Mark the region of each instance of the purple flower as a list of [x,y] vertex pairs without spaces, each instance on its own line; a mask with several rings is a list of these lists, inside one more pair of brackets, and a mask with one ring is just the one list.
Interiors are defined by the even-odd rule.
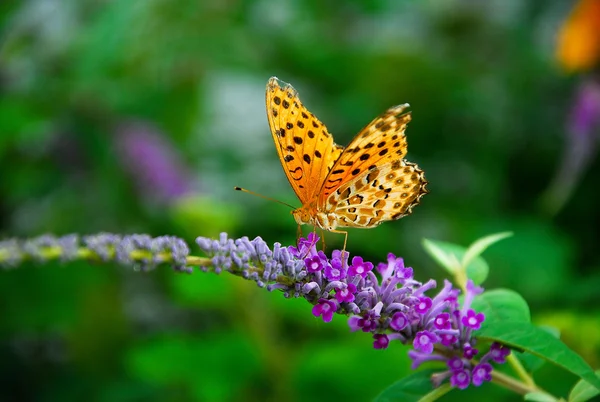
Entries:
[[477,313],[473,310],[469,308],[466,315],[462,317],[461,321],[464,326],[477,330],[481,328],[481,323],[484,321],[485,317],[483,313]]
[[312,232],[308,234],[306,239],[303,238],[299,239],[298,245],[300,249],[305,248],[311,248],[317,244],[319,240],[319,237],[313,232]]
[[380,316],[376,314],[376,312],[371,310],[365,313],[363,317],[358,320],[358,325],[362,330],[364,332],[372,332],[376,330],[378,326],[378,323]]
[[330,281],[339,281],[345,279],[347,274],[347,270],[343,268],[341,260],[337,259],[332,259],[330,264],[326,264],[324,273],[326,278]]
[[452,386],[460,389],[465,389],[469,386],[470,382],[470,375],[469,371],[468,371],[464,369],[460,370],[454,371],[450,379],[450,382]]
[[316,317],[321,316],[324,322],[328,322],[332,321],[333,313],[337,312],[337,304],[330,300],[324,299],[320,299],[318,303],[314,306],[312,310],[312,314]]
[[[405,267],[402,258],[389,254],[386,263],[377,264],[377,275],[373,270],[374,264],[354,255],[349,266],[349,254],[334,250],[329,260],[323,251],[316,251],[317,237],[313,234],[307,239],[300,239],[297,247],[282,247],[276,244],[272,253],[259,238],[252,241],[244,238],[233,241],[223,236],[220,242],[199,239],[198,244],[212,256],[214,264],[234,273],[238,270],[243,277],[254,280],[261,286],[266,282],[268,290],[281,290],[286,297],[305,297],[313,306],[313,315],[327,322],[331,321],[334,313],[348,315],[349,330],[371,333],[373,337],[373,348],[386,349],[391,341],[399,341],[404,344],[412,344],[413,348],[409,353],[414,368],[427,361],[440,361],[451,369],[435,374],[431,379],[437,384],[449,380],[454,387],[464,388],[468,386],[472,378],[485,378],[485,373],[479,371],[473,376],[474,363],[472,359],[479,353],[474,347],[476,340],[473,336],[474,331],[480,327],[485,317],[469,307],[475,296],[484,290],[468,281],[463,297],[459,300],[460,290],[453,287],[450,281],[445,280],[442,288],[434,295],[427,294],[437,286],[435,281],[418,282],[413,277],[413,269]],[[479,360],[479,366],[504,355],[507,351],[498,345]]]
[[415,306],[415,311],[420,314],[424,314],[428,312],[432,305],[432,301],[430,298],[426,297],[420,297],[418,302]]
[[451,334],[441,334],[440,336],[442,345],[446,346],[450,346],[458,342],[458,338],[455,336]]
[[463,369],[464,367],[464,362],[458,357],[452,357],[447,361],[447,365],[450,370],[453,371],[458,371]]
[[167,264],[177,271],[191,272],[192,268],[188,264],[189,248],[185,240],[172,236],[162,236],[154,238],[145,234],[119,235],[107,233],[92,234],[81,237],[73,234],[58,237],[49,234],[21,241],[14,239],[0,241],[0,267],[13,267],[25,260],[32,260],[39,263],[44,263],[54,259],[64,262],[87,259],[97,261],[107,262],[111,261],[143,271],[155,268],[161,264]]
[[479,350],[473,347],[467,343],[466,342],[463,346],[463,357],[470,360],[474,358],[479,352]]
[[438,329],[447,329],[451,328],[450,315],[449,313],[439,313],[434,320],[434,326]]
[[592,133],[594,128],[600,125],[600,84],[592,80],[584,82],[579,89],[575,99],[568,124],[569,131],[572,135],[581,136],[588,136]]
[[413,361],[411,368],[416,369],[422,364],[426,362],[432,361],[436,361],[447,362],[447,358],[444,357],[438,354],[429,354],[418,352],[414,350],[410,350],[408,353],[409,358]]
[[383,334],[374,334],[373,336],[374,340],[373,345],[375,349],[385,349],[387,348],[389,343],[389,339],[387,335]]
[[313,273],[321,271],[324,267],[324,263],[322,259],[317,255],[303,259],[306,266],[306,268],[309,273]]
[[402,284],[403,283],[407,282],[406,281],[414,279],[413,278],[413,270],[410,266],[405,268],[402,263],[402,268],[396,270],[396,278],[400,279]]
[[357,275],[365,278],[368,272],[370,272],[373,268],[373,264],[370,262],[364,262],[362,257],[355,256],[352,260],[352,264],[348,271],[348,276],[355,276]]
[[567,122],[565,132],[567,136],[561,159],[555,175],[544,194],[543,203],[548,211],[554,214],[564,207],[573,194],[596,154],[598,146],[598,136],[600,124],[600,83],[597,78],[588,78],[581,83],[572,103],[570,115]]
[[507,347],[497,342],[493,342],[491,346],[489,352],[489,354],[491,358],[494,362],[502,364],[506,362],[506,358],[510,353],[510,348]]
[[190,193],[192,189],[190,171],[183,163],[175,148],[166,135],[155,127],[145,121],[129,121],[119,125],[116,130],[117,154],[122,164],[134,179],[134,181],[147,197],[159,198],[164,201],[175,200]]
[[361,329],[360,322],[362,318],[358,316],[353,316],[348,319],[348,324],[350,328],[351,331],[354,332],[360,329]]
[[340,263],[340,265],[347,268],[348,267],[348,263],[349,253],[347,252],[343,253],[343,256],[341,250],[333,250],[332,252],[331,263],[338,262]]
[[472,370],[472,381],[473,385],[478,386],[482,385],[484,381],[487,382],[491,381],[492,377],[491,375],[492,367],[489,363],[483,363],[475,366]]
[[355,299],[356,286],[352,283],[349,283],[346,288],[340,289],[339,288],[335,290],[335,296],[336,300],[340,303],[344,302],[349,303],[353,302]]
[[477,340],[473,335],[486,317],[470,308],[473,298],[484,290],[469,281],[459,302],[459,292],[447,279],[436,294],[430,294],[437,286],[435,281],[418,282],[412,276],[412,269],[405,267],[402,259],[389,253],[387,263],[377,264],[377,270],[380,276],[373,272],[373,264],[357,256],[353,257],[351,266],[348,265],[349,254],[335,250],[330,260],[323,251],[316,251],[317,237],[314,233],[298,242],[298,247],[285,247],[277,242],[271,250],[261,238],[251,240],[246,237],[231,240],[224,232],[217,240],[200,237],[196,239],[197,244],[210,258],[189,256],[189,250],[184,240],[168,236],[153,238],[147,235],[122,236],[103,234],[84,237],[81,246],[77,236],[72,235],[61,238],[46,236],[21,242],[13,240],[0,241],[0,267],[9,266],[29,258],[42,262],[52,258],[68,260],[92,258],[96,260],[115,261],[141,268],[152,268],[161,263],[171,264],[177,270],[190,270],[189,264],[197,264],[202,271],[219,273],[223,271],[251,280],[270,291],[279,290],[287,297],[303,297],[313,305],[312,314],[326,322],[332,321],[334,313],[349,315],[348,324],[352,331],[361,330],[372,334],[374,349],[386,349],[393,340],[413,346],[408,354],[415,369],[425,362],[440,362],[448,368],[432,375],[432,383],[439,385],[448,379],[453,387],[465,388],[472,382],[477,386],[491,379],[492,362],[504,363],[511,349],[496,342],[477,362],[472,361],[479,351],[475,347]]
[[391,321],[390,322],[390,326],[393,330],[398,331],[400,331],[404,329],[409,323],[409,321],[407,317],[404,313],[400,312],[396,312],[392,317]]
[[439,336],[429,331],[421,331],[417,333],[413,342],[413,346],[415,350],[423,352],[428,354],[432,353],[434,348],[434,344],[440,341]]

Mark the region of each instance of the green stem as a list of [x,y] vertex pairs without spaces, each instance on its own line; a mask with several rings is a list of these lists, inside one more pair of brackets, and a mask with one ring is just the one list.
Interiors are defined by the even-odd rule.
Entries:
[[542,393],[555,400],[558,399],[557,398],[549,394],[534,384],[527,384],[505,374],[495,369],[492,373],[492,382],[493,382],[517,393],[523,395],[534,392]]
[[536,388],[536,385],[533,379],[525,369],[517,357],[511,354],[507,358],[508,362],[516,373],[519,378],[529,387]]
[[446,383],[434,389],[419,399],[418,402],[430,402],[434,401],[438,399],[453,389],[449,383]]

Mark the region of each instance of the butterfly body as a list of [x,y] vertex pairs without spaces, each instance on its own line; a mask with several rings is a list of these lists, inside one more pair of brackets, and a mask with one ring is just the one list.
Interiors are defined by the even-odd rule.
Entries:
[[405,130],[410,118],[410,113],[406,111],[408,104],[391,107],[360,131],[347,148],[335,144],[331,135],[323,124],[303,106],[295,89],[290,85],[272,76],[267,85],[266,98],[268,120],[279,157],[286,176],[303,206],[291,212],[298,225],[309,224],[328,231],[347,234],[337,227],[373,228],[385,221],[398,219],[409,214],[427,192],[424,173],[416,164],[403,160],[407,148]]
[[326,212],[319,211],[315,205],[307,205],[296,209],[292,213],[293,216],[298,225],[308,224],[328,231],[334,231],[339,225],[338,218],[335,214]]

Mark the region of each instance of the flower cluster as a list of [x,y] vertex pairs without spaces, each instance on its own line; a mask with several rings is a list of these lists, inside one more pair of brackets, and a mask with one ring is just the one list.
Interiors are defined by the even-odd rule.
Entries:
[[14,267],[27,260],[45,262],[54,259],[65,261],[84,259],[116,262],[142,270],[151,269],[162,263],[170,264],[177,271],[191,272],[194,265],[204,272],[228,272],[253,281],[270,291],[279,290],[287,297],[303,297],[313,305],[312,314],[329,323],[335,314],[347,315],[350,329],[372,334],[374,349],[386,349],[393,340],[412,345],[409,355],[415,368],[428,361],[444,362],[446,370],[432,375],[433,384],[439,385],[447,379],[453,387],[463,389],[472,384],[476,386],[491,380],[492,362],[503,363],[511,350],[494,342],[486,353],[480,353],[473,335],[481,326],[486,316],[471,309],[473,298],[484,290],[468,281],[461,303],[458,298],[460,291],[447,280],[435,296],[425,294],[437,287],[434,279],[423,283],[414,279],[412,268],[405,266],[402,258],[389,254],[386,262],[375,265],[358,256],[350,258],[349,253],[334,250],[330,258],[316,247],[319,238],[313,233],[299,241],[297,246],[285,247],[277,242],[271,250],[260,237],[250,240],[246,237],[234,240],[222,233],[219,240],[200,237],[195,241],[210,258],[190,256],[187,244],[180,238],[168,236],[154,238],[142,234],[123,236],[106,233],[101,233],[80,238],[76,234],[59,237],[47,235],[23,241],[11,239],[0,242],[0,267]]
[[180,271],[191,272],[192,268],[187,266],[187,258],[189,254],[189,248],[184,240],[171,236],[162,236],[154,238],[147,235],[127,235],[123,236],[109,233],[101,233],[93,235],[85,236],[80,241],[79,236],[72,234],[60,237],[45,235],[23,241],[12,239],[0,241],[0,267],[15,267],[26,260],[31,260],[41,263],[57,258],[64,262],[80,259],[98,259],[104,262],[113,261],[126,266],[134,266],[142,270],[152,269],[161,263],[168,263],[176,270]]
[[174,146],[165,134],[149,123],[142,121],[130,120],[121,123],[117,126],[115,138],[118,151],[117,156],[126,171],[131,175],[139,190],[149,199],[163,201],[173,201],[192,192],[192,177],[187,167],[181,162],[182,158],[178,155]]
[[436,287],[434,279],[423,283],[414,280],[412,267],[405,267],[402,259],[389,253],[387,262],[375,265],[358,256],[350,258],[348,253],[334,250],[330,259],[323,251],[317,251],[316,244],[319,239],[313,232],[306,239],[300,239],[297,247],[284,247],[276,243],[272,252],[263,240],[258,238],[251,241],[246,238],[231,240],[223,233],[219,241],[199,237],[197,242],[201,249],[212,257],[212,263],[216,273],[225,270],[255,281],[260,286],[283,291],[286,297],[303,297],[313,304],[312,314],[328,322],[332,320],[334,313],[349,315],[349,325],[351,330],[371,333],[374,339],[373,346],[378,349],[386,349],[391,341],[396,340],[413,347],[409,354],[415,368],[427,361],[441,361],[446,363],[448,370],[434,375],[434,382],[438,384],[449,378],[452,386],[463,389],[470,384],[477,386],[491,379],[491,367],[489,360],[502,364],[510,349],[495,343],[488,352],[476,362],[479,354],[473,332],[479,329],[485,317],[471,308],[472,299],[483,290],[469,281],[461,305],[458,300],[459,292],[448,280],[437,294],[431,298],[425,294]]
[[[464,389],[468,387],[471,382],[474,386],[479,386],[486,382],[491,381],[491,374],[493,367],[489,362],[490,360],[501,365],[506,362],[506,358],[510,353],[510,349],[505,346],[498,343],[494,342],[487,353],[485,353],[476,365],[473,361],[473,357],[479,352],[475,348],[468,346],[464,347],[462,357],[459,355],[446,359],[446,364],[449,370],[434,375],[434,384],[438,385],[445,379],[450,378],[450,382],[452,386],[460,389]],[[419,362],[425,361],[426,359]]]

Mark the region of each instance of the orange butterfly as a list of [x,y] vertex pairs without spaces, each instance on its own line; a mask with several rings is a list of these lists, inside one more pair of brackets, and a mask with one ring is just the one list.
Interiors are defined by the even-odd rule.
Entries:
[[372,228],[386,221],[399,219],[411,213],[413,207],[419,203],[424,194],[428,193],[424,172],[415,164],[403,159],[407,151],[405,129],[411,118],[410,112],[405,112],[409,104],[391,107],[361,130],[347,148],[335,144],[332,136],[321,122],[301,104],[297,91],[290,85],[272,76],[268,82],[266,90],[266,106],[269,124],[280,160],[285,173],[302,206],[291,212],[298,225],[309,224],[331,232],[345,234],[344,251],[346,246],[347,232],[335,229],[343,227]]

